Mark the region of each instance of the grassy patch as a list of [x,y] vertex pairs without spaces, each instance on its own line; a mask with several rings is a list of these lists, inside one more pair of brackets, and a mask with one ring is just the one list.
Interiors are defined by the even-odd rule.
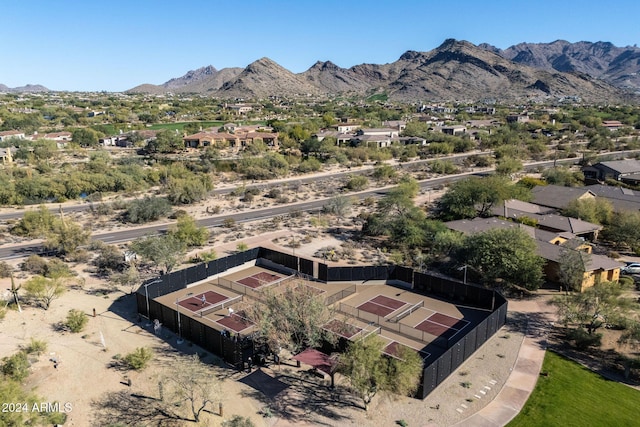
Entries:
[[638,425],[637,409],[640,398],[640,392],[624,385],[607,379],[583,367],[552,352],[547,351],[542,370],[549,376],[541,376],[534,391],[520,413],[508,426],[512,427],[523,426],[623,426]]
[[[148,127],[148,129],[155,130],[161,130],[165,129],[178,130],[182,131],[186,125],[191,123],[187,122],[179,122],[177,123],[160,123],[154,124]],[[220,121],[204,121],[202,122],[195,122],[204,129],[211,127],[221,127],[224,123]]]
[[383,102],[388,100],[388,95],[385,93],[380,93],[372,95],[366,99],[370,102],[376,101],[380,101]]

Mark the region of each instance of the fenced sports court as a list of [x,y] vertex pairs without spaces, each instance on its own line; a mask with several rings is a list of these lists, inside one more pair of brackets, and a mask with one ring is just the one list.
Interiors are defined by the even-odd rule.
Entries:
[[229,315],[216,320],[216,322],[228,329],[233,331],[239,333],[253,326],[255,324],[246,317],[246,313],[241,310],[240,311],[236,311]]
[[[403,300],[379,294],[354,307],[346,303],[339,303],[337,307],[339,312],[368,323],[377,325],[383,330],[400,334],[411,339],[426,343],[434,343],[448,349],[454,337],[465,327],[471,323],[469,321],[444,314],[431,309],[424,308],[424,300],[412,304]],[[415,321],[416,317],[419,321]]]
[[[158,320],[163,326],[237,366],[255,351],[252,339],[253,326],[245,314],[256,301],[264,300],[266,288],[277,294],[293,281],[313,288],[313,293],[322,294],[325,304],[336,307],[338,317],[323,327],[352,342],[375,333],[385,342],[384,353],[396,358],[404,346],[417,350],[426,360],[418,396],[424,398],[450,375],[506,322],[507,300],[498,293],[430,272],[420,272],[404,266],[330,266],[319,261],[301,258],[266,248],[255,248],[173,272],[143,283],[137,292],[136,299],[139,314],[151,320]],[[227,311],[232,306],[234,312]]]
[[225,295],[212,291],[205,291],[207,292],[200,293],[196,295],[187,295],[187,297],[182,299],[178,299],[177,302],[180,306],[189,310],[193,312],[197,312],[201,310],[217,304],[229,299],[229,297]]

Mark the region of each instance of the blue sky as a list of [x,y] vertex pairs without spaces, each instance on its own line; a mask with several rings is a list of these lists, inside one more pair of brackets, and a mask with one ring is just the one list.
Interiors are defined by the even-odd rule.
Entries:
[[329,60],[344,68],[363,63],[386,63],[395,61],[407,50],[428,51],[437,47],[447,38],[466,40],[476,44],[486,42],[503,49],[521,42],[551,42],[558,39],[571,41],[608,41],[620,47],[640,43],[640,2],[633,0],[598,2],[590,0],[487,1],[377,0],[277,0],[263,1],[253,0],[231,1],[209,0],[111,0],[100,2],[65,0],[5,0],[0,9],[0,83],[13,87],[39,83],[53,90],[95,91],[123,91],[143,83],[159,84],[203,66],[212,65],[219,69],[226,67],[243,67],[265,55],[293,72],[302,72],[319,60]]

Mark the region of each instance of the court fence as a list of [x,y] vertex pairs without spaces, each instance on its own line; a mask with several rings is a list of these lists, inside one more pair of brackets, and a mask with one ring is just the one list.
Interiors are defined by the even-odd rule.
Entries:
[[[474,326],[470,325],[448,339],[439,336],[424,349],[435,356],[427,359],[417,397],[424,398],[440,384],[506,323],[508,302],[500,293],[429,272],[419,272],[407,267],[390,265],[384,266],[331,267],[324,263],[295,256],[266,248],[259,247],[163,275],[143,283],[136,293],[136,298],[138,313],[150,320],[159,320],[163,326],[179,334],[186,339],[221,357],[229,363],[239,367],[249,356],[254,357],[255,347],[251,337],[219,330],[203,322],[206,318],[182,316],[179,332],[176,308],[159,304],[155,299],[252,261],[257,265],[264,265],[286,274],[300,273],[309,280],[317,281],[320,288],[322,283],[345,281],[359,282],[366,286],[367,281],[381,281],[407,288],[416,293],[441,298],[456,304],[461,304],[487,310],[487,317]],[[380,325],[381,329],[391,331],[427,343],[425,332],[411,328],[399,321],[406,314],[402,312],[385,319],[340,302],[338,309],[347,314]],[[219,277],[218,284],[241,295],[257,299],[262,298],[259,290]],[[325,298],[326,304],[333,304],[356,292],[356,286],[352,285]],[[431,351],[430,347],[436,346],[437,350]]]

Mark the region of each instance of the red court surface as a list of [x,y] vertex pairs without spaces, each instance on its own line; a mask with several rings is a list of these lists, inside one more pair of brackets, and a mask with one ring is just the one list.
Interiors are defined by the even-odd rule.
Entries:
[[283,278],[277,275],[265,272],[261,272],[250,276],[246,277],[237,281],[237,282],[254,289],[268,284]]
[[[396,358],[399,358],[400,354],[400,350],[402,347],[411,349],[411,347],[406,346],[396,341],[392,341],[383,349],[383,353]],[[426,352],[418,351],[419,355],[421,356],[423,360],[427,359],[431,354]],[[416,351],[418,350],[413,350]]]
[[[439,313],[435,313],[414,327],[417,329],[426,332],[432,335],[448,339],[456,335],[459,331],[470,323],[466,320],[458,319]],[[434,321],[435,318],[441,321]],[[443,324],[445,322],[448,324]]]
[[327,330],[345,338],[350,338],[358,333],[362,331],[362,329],[353,325],[349,324],[337,319],[333,319],[323,327]]
[[368,301],[356,307],[357,309],[371,313],[380,316],[384,317],[388,315],[395,310],[375,303],[370,301]]
[[407,304],[406,302],[389,297],[383,295],[379,295],[369,301],[395,310]]
[[457,328],[455,329],[460,329],[465,326],[469,322],[459,319],[440,313],[436,312],[428,318],[428,320],[450,327]]
[[[226,296],[213,291],[207,291],[207,292],[189,297],[179,301],[179,305],[189,310],[194,312],[228,299],[230,298]],[[204,302],[202,297],[204,296]]]
[[245,318],[240,315],[234,313],[230,316],[224,317],[215,321],[222,325],[226,328],[235,332],[240,332],[252,326],[254,323]]

